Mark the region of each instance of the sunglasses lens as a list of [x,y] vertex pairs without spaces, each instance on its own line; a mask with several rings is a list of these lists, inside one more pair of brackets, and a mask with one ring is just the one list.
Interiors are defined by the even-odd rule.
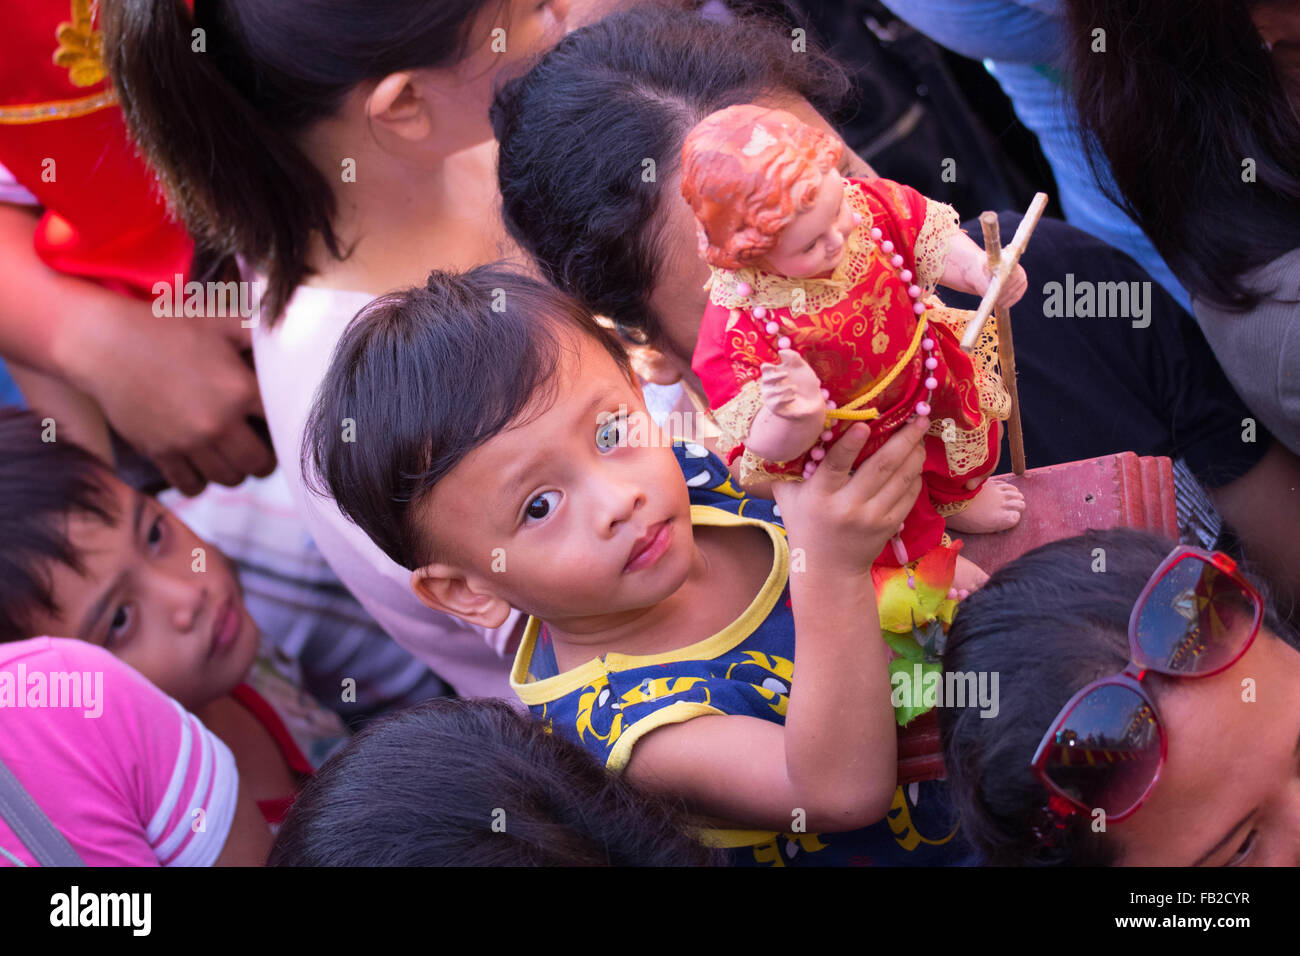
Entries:
[[1044,769],[1049,779],[1063,792],[1089,808],[1101,808],[1110,816],[1119,815],[1136,804],[1154,778],[1161,759],[1160,729],[1157,716],[1149,704],[1135,690],[1120,685],[1106,684],[1097,688],[1080,700],[1065,717],[1049,745]]
[[1137,629],[1138,644],[1155,669],[1169,674],[1192,674],[1220,669],[1238,653],[1250,635],[1255,615],[1254,601],[1232,578],[1205,561],[1189,557],[1174,564],[1158,582],[1146,600],[1139,614]]

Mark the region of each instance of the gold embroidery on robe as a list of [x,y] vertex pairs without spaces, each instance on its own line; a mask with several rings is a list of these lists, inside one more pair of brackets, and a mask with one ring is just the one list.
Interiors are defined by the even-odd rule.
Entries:
[[[71,22],[60,23],[56,32],[57,46],[52,58],[55,65],[67,68],[71,84],[78,87],[95,86],[105,79],[106,74],[102,56],[102,34],[93,28],[93,17],[90,0],[71,0]],[[5,106],[0,106],[0,125],[25,125],[80,117],[114,105],[117,101],[114,91],[109,88],[84,97]]]
[[56,33],[58,45],[53,57],[54,64],[69,69],[71,83],[78,87],[94,86],[102,81],[106,74],[102,54],[103,36],[93,26],[90,0],[72,0],[72,21],[59,24]]

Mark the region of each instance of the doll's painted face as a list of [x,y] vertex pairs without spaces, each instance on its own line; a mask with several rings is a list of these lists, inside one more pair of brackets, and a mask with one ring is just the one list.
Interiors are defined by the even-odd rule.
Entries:
[[816,191],[816,199],[810,208],[796,215],[782,232],[776,245],[761,261],[761,268],[765,271],[793,278],[820,276],[831,272],[843,258],[847,239],[856,225],[854,214],[845,196],[844,181],[837,169],[831,169],[824,173],[814,172],[800,183],[797,188]]

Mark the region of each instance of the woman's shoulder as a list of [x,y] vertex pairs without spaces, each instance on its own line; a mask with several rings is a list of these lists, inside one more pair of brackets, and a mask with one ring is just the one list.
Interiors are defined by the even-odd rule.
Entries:
[[1199,297],[1193,296],[1193,312],[1215,351],[1226,366],[1232,361],[1233,355],[1250,354],[1256,359],[1275,356],[1277,362],[1291,366],[1300,361],[1300,335],[1294,334],[1296,309],[1300,299],[1300,249],[1292,251],[1246,273],[1241,278],[1243,285],[1259,297],[1257,304],[1248,310],[1239,310]]
[[1300,249],[1295,249],[1246,274],[1244,281],[1252,289],[1267,297],[1269,301],[1277,303],[1286,303],[1292,317],[1295,302],[1300,302]]
[[304,325],[316,328],[337,325],[339,333],[363,307],[376,297],[371,293],[352,289],[340,289],[307,285],[297,287],[283,311],[274,322],[259,321],[259,331],[273,335]]

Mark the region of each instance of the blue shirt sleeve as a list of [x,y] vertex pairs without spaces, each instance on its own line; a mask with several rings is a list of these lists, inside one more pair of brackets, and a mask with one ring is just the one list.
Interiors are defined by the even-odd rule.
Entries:
[[1061,47],[1064,14],[1059,0],[881,0],[893,13],[938,43],[972,59],[1027,63],[1043,63],[1054,62]]

